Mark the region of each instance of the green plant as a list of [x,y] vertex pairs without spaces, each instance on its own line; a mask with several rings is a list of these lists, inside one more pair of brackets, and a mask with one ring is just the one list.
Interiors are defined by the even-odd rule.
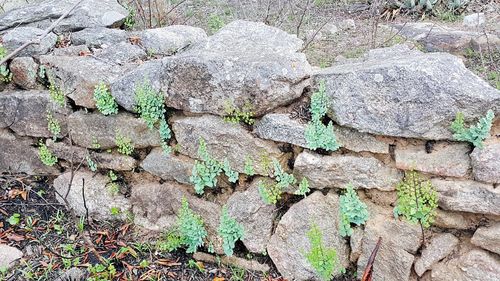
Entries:
[[324,81],[320,81],[318,92],[312,93],[310,109],[311,115],[311,120],[308,124],[305,131],[305,138],[307,142],[307,147],[312,150],[320,148],[329,151],[334,151],[341,147],[340,146],[337,141],[333,129],[333,123],[330,121],[327,126],[322,121],[325,117],[327,113],[329,104],[329,100],[326,94],[326,86]]
[[218,229],[218,233],[223,240],[223,247],[224,253],[228,256],[232,256],[234,247],[237,240],[241,240],[244,235],[244,230],[243,226],[238,223],[235,219],[229,216],[228,212],[226,207],[224,206],[222,210],[222,214],[220,220],[220,224]]
[[[231,273],[230,281],[244,281],[245,279],[245,273],[246,273],[245,269],[238,267],[232,266],[230,267]],[[269,279],[264,279],[267,280]]]
[[178,232],[176,228],[175,230],[168,231],[168,232],[162,235],[161,239],[157,242],[156,247],[159,251],[164,252],[171,252],[176,250],[182,246],[183,242],[182,238]]
[[323,243],[323,235],[319,227],[314,223],[307,234],[308,239],[310,244],[310,248],[309,252],[305,254],[306,259],[311,265],[322,280],[326,281],[331,279],[336,270],[339,265],[336,250],[333,248],[326,247]]
[[448,8],[453,11],[456,12],[456,11],[464,8],[470,1],[468,0],[448,0]]
[[306,197],[307,193],[310,192],[309,183],[307,179],[307,178],[304,177],[300,183],[298,189],[293,193],[296,195],[298,195]]
[[[0,67],[0,82],[9,83],[12,79],[12,74],[7,66],[7,65],[2,64]],[[4,48],[2,44],[0,44],[0,60],[4,58],[7,54],[7,51],[5,47]]]
[[85,216],[81,216],[78,221],[77,225],[77,229],[79,233],[83,233],[83,232],[85,228]]
[[433,222],[436,215],[436,210],[438,206],[438,194],[429,180],[425,180],[416,172],[412,170],[405,173],[403,180],[396,185],[397,197],[396,207],[394,209],[394,213],[395,217],[402,215],[405,219],[412,223],[416,223],[420,224],[424,241],[425,243],[424,230],[422,229],[430,227]]
[[19,213],[15,213],[9,217],[8,222],[10,225],[15,226],[13,225],[18,225],[20,222],[20,217],[21,217]]
[[454,134],[453,135],[454,139],[460,141],[466,141],[472,143],[476,147],[482,148],[483,142],[490,134],[489,132],[491,128],[494,117],[494,114],[492,110],[488,110],[488,111],[485,117],[481,118],[477,124],[469,127],[470,128],[465,128],[464,119],[464,115],[460,112],[458,112],[455,119],[451,125],[451,129]]
[[87,155],[86,158],[87,165],[92,172],[96,172],[97,170],[97,166],[96,162],[95,162],[91,159],[90,155]]
[[251,176],[255,175],[254,166],[253,161],[251,157],[247,156],[245,159],[244,169],[244,173],[249,176]]
[[149,129],[153,129],[155,124],[164,118],[165,109],[164,104],[165,99],[162,93],[155,91],[148,81],[146,79],[144,82],[138,85],[135,91],[135,110],[146,123]]
[[160,121],[159,132],[161,139],[161,145],[163,150],[165,154],[169,154],[172,150],[168,145],[168,141],[170,140],[171,136],[171,131],[168,125],[168,124],[164,118],[163,117]]
[[101,264],[101,263],[94,265],[90,264],[88,267],[89,275],[86,280],[89,281],[109,281],[114,280],[114,279],[116,275],[116,269],[113,264],[108,262],[107,264]]
[[118,177],[114,172],[115,171],[111,170],[108,172],[108,176],[111,181],[115,181],[119,178]]
[[189,207],[189,205],[186,199],[182,197],[181,207],[178,214],[178,229],[183,245],[187,246],[186,253],[192,253],[196,252],[197,248],[204,245],[204,240],[207,236],[207,232],[204,227],[204,223],[201,217],[193,212]]
[[206,272],[205,271],[203,264],[192,259],[191,258],[188,262],[188,267],[194,269],[199,270],[197,271],[204,273],[202,272]]
[[49,80],[49,96],[52,101],[62,107],[66,106],[65,105],[65,96],[61,89],[55,84],[54,80],[50,79]]
[[276,204],[279,199],[281,199],[281,196],[285,189],[292,185],[296,184],[296,180],[294,176],[285,172],[284,171],[279,162],[275,158],[272,161],[274,169],[274,174],[273,174],[275,181],[273,184],[268,181],[261,180],[258,184],[259,193],[264,202],[268,204]]
[[57,162],[57,158],[47,147],[40,139],[39,144],[39,149],[38,153],[39,157],[43,164],[44,164],[48,166],[52,166],[56,164]]
[[98,141],[96,137],[92,137],[92,141],[91,148],[94,149],[100,149],[101,147],[101,146]]
[[131,6],[126,6],[125,8],[127,9],[128,13],[128,14],[124,21],[124,25],[127,30],[132,30],[134,27],[136,23],[135,20],[136,14],[136,10]]
[[230,182],[233,183],[237,182],[238,178],[238,173],[232,169],[229,162],[227,158],[226,158],[223,163],[222,165],[222,169]]
[[225,105],[224,103],[224,108],[226,116],[224,117],[224,121],[232,123],[238,123],[242,122],[249,125],[253,125],[255,122],[254,116],[253,107],[251,103],[247,101],[242,108],[243,109],[240,109],[234,106],[234,105],[230,100],[226,100]]
[[113,206],[110,208],[110,212],[112,216],[117,216],[121,214],[121,209],[119,207]]
[[134,150],[134,146],[130,138],[123,136],[121,133],[117,132],[116,131],[115,138],[115,143],[118,148],[118,152],[125,155],[130,155],[132,154]]
[[354,224],[358,226],[365,223],[368,220],[369,216],[368,210],[366,204],[361,201],[356,192],[351,184],[349,184],[346,189],[346,193],[340,196],[340,202],[339,206],[340,216],[339,226],[340,234],[343,237],[352,235],[353,231],[350,224]]
[[114,98],[109,91],[109,90],[105,83],[101,82],[94,89],[93,97],[96,103],[96,104],[97,109],[104,115],[118,114],[118,106]]
[[52,134],[54,142],[55,141],[56,141],[58,136],[59,136],[61,131],[61,127],[59,121],[53,117],[52,113],[49,111],[47,111],[47,115],[48,129],[51,134]]
[[107,188],[110,195],[114,196],[118,194],[120,191],[120,186],[115,182],[111,182],[107,184]]
[[224,26],[225,24],[224,20],[219,16],[214,14],[213,14],[209,16],[208,21],[208,26],[212,34],[216,32]]

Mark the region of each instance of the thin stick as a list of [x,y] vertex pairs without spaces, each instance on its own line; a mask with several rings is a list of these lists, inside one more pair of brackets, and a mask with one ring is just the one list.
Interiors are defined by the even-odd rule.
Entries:
[[41,40],[42,39],[48,35],[60,22],[65,18],[79,5],[86,0],[81,0],[74,5],[66,12],[62,15],[46,29],[44,31],[39,37],[25,43],[21,46],[16,49],[5,57],[0,61],[0,65],[4,64],[5,63],[12,58],[21,51],[30,45],[35,44],[39,44]]

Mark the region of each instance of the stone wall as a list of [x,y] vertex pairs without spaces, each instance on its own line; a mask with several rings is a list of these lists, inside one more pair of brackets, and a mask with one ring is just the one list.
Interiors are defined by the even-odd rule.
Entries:
[[[57,35],[66,34],[62,43],[53,32],[39,44],[31,46],[10,62],[9,67],[13,74],[13,83],[1,85],[0,102],[0,172],[57,176],[52,185],[59,194],[65,194],[70,180],[70,162],[84,165],[75,174],[68,201],[77,214],[84,214],[80,184],[85,178],[86,201],[90,214],[97,219],[113,219],[109,208],[119,207],[124,215],[132,213],[138,226],[155,232],[173,227],[183,196],[204,220],[216,251],[221,254],[221,241],[216,235],[222,205],[245,227],[246,235],[242,242],[248,251],[259,254],[267,253],[282,275],[289,280],[309,280],[318,278],[302,254],[309,246],[306,234],[312,222],[316,222],[324,234],[325,243],[335,246],[341,265],[356,269],[360,277],[378,237],[384,238],[374,266],[374,280],[416,280],[418,275],[428,280],[500,280],[500,119],[496,119],[489,137],[481,148],[454,141],[449,127],[457,112],[463,112],[467,121],[475,121],[489,110],[500,116],[500,92],[466,69],[459,58],[445,53],[423,53],[404,45],[372,50],[362,58],[349,60],[325,69],[312,68],[300,50],[304,42],[280,30],[257,22],[234,21],[209,38],[201,28],[176,26],[133,32],[117,29],[127,12],[113,0],[99,0],[102,10],[79,8],[56,29]],[[424,248],[419,227],[394,218],[392,212],[396,197],[395,186],[411,168],[427,176],[439,193],[439,207],[435,225],[425,232],[430,240]],[[325,81],[327,95],[332,101],[327,115],[334,121],[335,134],[342,148],[329,154],[307,150],[304,135],[309,97],[321,81]],[[66,6],[61,5],[59,11],[49,10],[53,2],[47,1],[39,5],[10,11],[0,17],[3,45],[10,51],[40,33],[50,20],[59,16]],[[298,178],[307,177],[313,191],[305,199],[288,193],[282,198],[286,208],[265,204],[260,197],[256,182],[270,175],[259,162],[262,158],[276,159]],[[174,151],[168,155],[163,152],[158,131],[150,130],[134,111],[136,87],[146,79],[164,95]],[[222,162],[225,158],[240,175],[236,185],[219,178],[218,188],[197,196],[189,179],[195,161],[200,137],[206,141],[209,153]],[[341,238],[338,229],[338,192],[351,182],[369,208],[370,218],[365,227],[358,227],[349,239]],[[101,81],[108,85],[119,106],[119,114],[106,116],[97,111],[93,95],[95,86]],[[237,109],[251,103],[256,121],[252,126],[224,121],[228,101]],[[115,139],[117,130],[132,140],[136,150],[130,157],[117,153]],[[54,167],[44,166],[38,157],[37,143],[41,140],[58,157],[58,163]],[[47,78],[63,91],[66,102],[64,108],[54,104],[46,87]],[[61,132],[54,141],[48,129],[47,110],[61,123]],[[108,192],[110,169],[119,175],[120,193],[112,195]],[[244,176],[246,158],[254,158],[256,177]],[[98,164],[98,172],[91,172],[87,166],[87,156]]]

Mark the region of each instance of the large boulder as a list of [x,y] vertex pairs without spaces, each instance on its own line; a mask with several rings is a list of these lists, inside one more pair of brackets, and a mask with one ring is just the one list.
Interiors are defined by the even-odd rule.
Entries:
[[495,281],[500,279],[500,260],[498,257],[483,250],[477,249],[473,249],[465,254],[460,255],[448,261],[444,261],[432,267],[431,278],[432,281],[453,281],[457,280],[466,281],[475,281],[479,280],[484,281]]
[[[66,204],[79,216],[84,216],[88,213],[90,217],[103,220],[115,218],[125,218],[127,212],[131,207],[129,200],[119,193],[115,195],[110,191],[108,185],[111,181],[107,176],[99,174],[95,174],[89,171],[83,170],[73,172],[66,172],[55,179],[53,185],[57,193],[56,199],[62,204]],[[112,214],[112,208],[116,208],[121,212],[118,214]]]
[[248,250],[255,253],[265,253],[267,245],[272,233],[274,219],[276,215],[276,207],[265,203],[260,196],[257,183],[261,180],[257,178],[253,180],[253,181],[246,191],[236,192],[229,197],[226,204],[229,215],[237,220],[244,228],[244,237],[242,241]]
[[493,185],[467,180],[445,180],[436,178],[431,180],[432,185],[435,187],[439,195],[439,199],[438,203],[440,207],[446,210],[459,211],[484,214],[496,215],[500,215],[500,193],[500,189],[495,189]]
[[483,227],[478,228],[474,234],[471,240],[473,244],[500,255],[500,222],[495,222],[491,226]]
[[155,148],[150,152],[140,165],[144,170],[165,180],[169,180],[170,181],[174,180],[180,183],[187,184],[191,184],[190,178],[194,164],[194,160],[188,157],[181,155],[176,155],[173,153],[165,154],[162,148]]
[[470,156],[472,161],[472,166],[474,178],[479,181],[500,184],[500,142],[492,142],[494,141],[485,143],[483,148],[476,147]]
[[61,128],[61,132],[60,136],[64,136],[67,132],[66,119],[66,115],[72,112],[67,108],[63,108],[50,101],[49,91],[7,91],[0,94],[0,129],[5,128],[9,128],[17,134],[21,136],[48,137],[52,136],[48,129],[47,113],[50,112],[54,119],[58,120]]
[[285,105],[301,96],[304,89],[308,84],[311,68],[304,54],[296,52],[301,48],[302,41],[295,37],[279,29],[264,24],[239,20],[231,23],[222,28],[219,32],[209,38],[206,44],[202,44],[177,56],[164,59],[165,69],[168,75],[168,80],[162,87],[167,99],[167,105],[181,110],[198,113],[209,113],[219,115],[226,115],[226,108],[228,103],[239,109],[243,108],[246,103],[251,103],[253,107],[253,112],[256,116],[260,116],[280,106]]
[[106,116],[99,113],[86,113],[83,111],[78,111],[68,116],[68,129],[75,144],[87,148],[93,148],[96,142],[99,144],[101,149],[106,149],[116,147],[116,136],[119,134],[125,137],[130,138],[135,148],[143,148],[153,146],[160,146],[161,141],[160,136],[157,130],[149,129],[144,121],[135,117],[128,113],[119,113],[115,115]]
[[109,85],[113,81],[120,77],[128,69],[133,66],[121,66],[88,56],[58,56],[49,55],[40,57],[40,63],[46,67],[47,74],[62,91],[78,105],[89,108],[96,108],[93,96],[95,87],[101,82]]
[[323,242],[325,246],[335,248],[340,266],[347,267],[349,264],[349,259],[348,246],[345,240],[340,236],[338,228],[339,220],[339,196],[332,192],[325,195],[318,191],[295,204],[284,214],[269,242],[267,249],[269,255],[283,277],[289,280],[320,280],[312,266],[310,265],[305,256],[311,247],[307,234],[314,223],[322,230],[323,238]]
[[[80,30],[84,28],[105,26],[109,27],[114,26],[119,26],[128,15],[128,11],[115,0],[86,0],[81,3],[66,17],[59,23],[55,30],[59,32],[74,31]],[[74,6],[77,1],[71,0],[47,0],[40,3],[36,3],[11,10],[0,16],[0,31],[22,25],[26,25],[35,26],[44,29],[48,27],[57,19]]]
[[[2,36],[2,42],[4,46],[8,53],[12,52],[24,44],[37,38],[44,33],[44,30],[38,28],[32,27],[18,27],[7,32],[6,34]],[[46,54],[55,45],[57,40],[57,36],[53,33],[49,33],[38,43],[29,45],[18,53],[18,56],[26,56],[39,55]]]
[[370,218],[366,224],[361,247],[361,253],[357,263],[357,270],[358,276],[362,276],[363,272],[367,265],[368,260],[380,236],[382,241],[373,266],[373,280],[398,281],[409,279],[414,258],[413,254],[418,250],[422,242],[420,228],[416,225],[404,221],[394,220],[391,209],[384,209],[375,205],[369,204]]
[[435,264],[449,255],[455,248],[459,243],[459,239],[453,235],[449,233],[444,233],[442,234],[438,234],[430,240],[428,245],[424,248],[422,252],[421,257],[417,258],[415,262],[415,271],[419,277],[421,276]]
[[193,212],[201,216],[208,234],[208,239],[214,246],[216,253],[223,253],[222,248],[222,239],[218,236],[217,231],[220,222],[221,208],[218,204],[204,200],[188,193],[189,186],[179,184],[171,182],[165,182],[164,184],[141,182],[132,186],[132,192],[131,201],[133,205],[134,220],[135,224],[150,230],[157,231],[165,231],[173,229],[177,226],[178,214],[181,207],[182,199],[185,198]]
[[396,167],[400,169],[408,170],[412,169],[423,172],[442,176],[461,177],[467,177],[471,168],[469,153],[470,149],[469,145],[464,143],[454,143],[440,142],[433,145],[432,151],[427,151],[425,144],[413,145],[397,145],[395,152]]
[[321,70],[314,76],[315,84],[325,81],[327,94],[331,100],[329,116],[340,125],[354,128],[359,131],[382,135],[401,137],[438,140],[445,139],[452,139],[450,125],[458,112],[462,112],[468,122],[485,115],[487,110],[492,109],[496,114],[500,113],[500,92],[467,69],[459,58],[446,53],[422,53],[399,45],[391,48],[371,50],[365,60],[346,63]]
[[395,190],[395,186],[402,179],[402,173],[396,169],[386,166],[384,163],[373,157],[334,154],[329,156],[325,156],[314,153],[308,151],[304,151],[298,155],[295,161],[294,172],[299,178],[304,177],[308,179],[311,188],[318,189],[338,187],[342,188],[351,183],[356,188],[363,188],[370,189],[375,188],[384,191],[388,191]]
[[262,157],[280,159],[285,156],[274,142],[260,139],[254,136],[241,125],[225,122],[221,117],[210,115],[205,115],[198,117],[185,117],[175,118],[172,120],[172,129],[180,146],[180,153],[190,156],[192,158],[199,158],[198,153],[199,139],[203,138],[206,143],[208,153],[217,160],[222,161],[226,158],[228,159],[232,168],[241,173],[244,173],[245,161],[249,157],[253,160],[255,173],[263,175],[267,175],[268,171],[259,164]]

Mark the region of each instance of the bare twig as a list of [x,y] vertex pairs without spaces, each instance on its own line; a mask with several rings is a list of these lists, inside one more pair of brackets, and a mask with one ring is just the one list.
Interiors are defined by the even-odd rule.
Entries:
[[44,31],[41,35],[36,38],[25,43],[6,56],[0,61],[0,65],[4,64],[5,63],[12,58],[21,51],[30,45],[35,44],[39,44],[41,40],[49,34],[61,21],[65,18],[78,6],[85,0],[80,0],[67,11],[62,15],[46,29]]
[[301,48],[301,52],[304,52],[308,47],[314,40],[318,33],[323,29],[325,25],[333,19],[333,15],[332,15],[324,22],[323,23],[313,34],[304,45],[302,49]]
[[302,12],[299,22],[296,27],[296,33],[297,37],[299,37],[300,29],[302,25],[306,14],[309,9],[310,0],[307,0],[306,4]]
[[373,268],[373,264],[375,260],[377,253],[380,247],[382,241],[382,237],[379,237],[378,241],[368,260],[367,265],[363,274],[361,281],[372,281]]

